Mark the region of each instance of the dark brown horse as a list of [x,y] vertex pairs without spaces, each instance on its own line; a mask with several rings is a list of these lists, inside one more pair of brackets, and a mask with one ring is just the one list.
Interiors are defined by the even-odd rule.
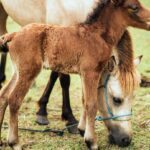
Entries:
[[[93,150],[98,149],[96,137],[94,129],[95,116],[98,108],[97,93],[98,82],[101,77],[102,72],[111,55],[113,47],[116,46],[128,26],[137,27],[143,29],[150,30],[150,26],[148,22],[150,18],[150,11],[141,6],[138,0],[118,0],[120,1],[111,0],[101,8],[98,2],[97,8],[93,8],[93,12],[84,24],[82,24],[70,27],[62,27],[39,24],[32,24],[24,28],[19,32],[5,35],[1,41],[2,52],[9,50],[11,58],[12,59],[15,71],[11,81],[3,89],[0,96],[0,107],[1,105],[0,117],[1,125],[3,120],[5,110],[8,103],[10,110],[10,121],[8,141],[9,145],[16,149],[20,149],[18,135],[18,112],[23,99],[34,79],[39,73],[42,67],[48,67],[53,70],[64,73],[77,73],[81,76],[83,91],[83,113],[82,113],[79,125],[79,130],[83,132],[85,131],[84,138],[88,148]],[[124,99],[125,103],[126,99]]]

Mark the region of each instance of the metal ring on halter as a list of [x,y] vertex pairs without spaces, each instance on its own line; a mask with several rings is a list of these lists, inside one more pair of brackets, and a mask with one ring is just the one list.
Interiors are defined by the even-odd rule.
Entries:
[[127,114],[119,115],[114,115],[112,112],[108,102],[108,97],[107,86],[110,76],[109,74],[106,78],[106,79],[103,86],[97,87],[99,88],[103,87],[104,89],[105,100],[107,108],[107,111],[110,116],[111,117],[106,117],[96,116],[95,120],[99,121],[108,120],[122,121],[126,121],[130,120],[130,118],[128,119],[118,119],[120,118],[127,117],[132,115],[132,111],[131,109],[131,113]]

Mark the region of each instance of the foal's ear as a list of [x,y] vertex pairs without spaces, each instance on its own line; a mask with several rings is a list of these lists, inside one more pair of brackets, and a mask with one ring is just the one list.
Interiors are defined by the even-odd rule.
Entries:
[[117,64],[116,61],[115,56],[111,56],[111,57],[108,62],[108,66],[106,67],[108,67],[108,71],[111,73],[114,71]]
[[134,64],[136,67],[140,64],[143,57],[143,55],[139,56],[138,57],[134,59]]
[[111,0],[111,1],[115,6],[119,6],[124,3],[125,0]]

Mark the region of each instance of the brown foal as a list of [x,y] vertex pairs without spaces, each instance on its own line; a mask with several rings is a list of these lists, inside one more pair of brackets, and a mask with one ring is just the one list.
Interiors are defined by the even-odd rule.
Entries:
[[0,42],[3,51],[9,50],[14,67],[14,75],[10,82],[2,90],[0,96],[0,126],[2,124],[4,113],[8,103],[10,111],[8,143],[15,149],[20,149],[18,134],[18,112],[23,99],[36,76],[37,76],[43,67],[56,71],[64,73],[75,73],[80,74],[82,82],[83,92],[83,113],[79,125],[79,130],[85,130],[84,138],[88,148],[94,150],[98,149],[96,135],[94,131],[95,117],[98,109],[97,92],[98,82],[101,76],[102,71],[104,67],[111,55],[113,47],[117,44],[122,35],[128,26],[137,27],[143,29],[150,30],[150,26],[148,22],[150,19],[150,11],[142,6],[138,0],[108,0],[102,9],[97,2],[97,8],[93,8],[93,13],[90,15],[85,23],[70,27],[62,27],[39,24],[31,24],[25,27],[19,32],[5,35]]

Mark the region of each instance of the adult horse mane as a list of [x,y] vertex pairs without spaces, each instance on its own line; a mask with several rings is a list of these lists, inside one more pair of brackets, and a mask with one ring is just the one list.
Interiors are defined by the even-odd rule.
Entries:
[[[119,48],[117,50],[119,61],[119,79],[122,86],[122,90],[127,94],[131,94],[134,90],[135,88],[139,86],[139,77],[137,77],[137,74],[134,63],[134,52],[132,48],[131,50],[132,45],[132,41],[128,31],[125,32],[127,33],[122,36],[122,40],[120,40],[117,47]],[[125,43],[129,43],[127,44],[121,44],[121,42]]]

